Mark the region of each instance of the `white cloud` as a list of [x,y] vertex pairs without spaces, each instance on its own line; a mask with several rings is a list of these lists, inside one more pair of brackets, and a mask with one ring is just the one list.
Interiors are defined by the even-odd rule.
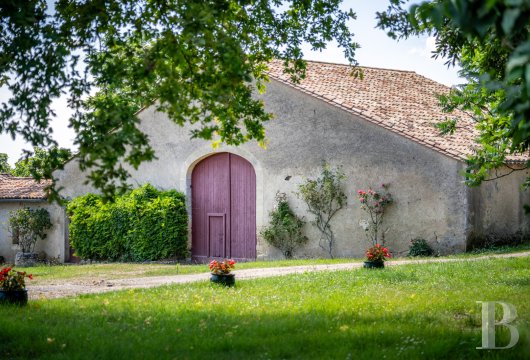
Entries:
[[[428,59],[433,59],[434,61],[433,54],[433,53],[436,49],[436,40],[434,36],[430,36],[425,39],[425,42],[422,47],[413,47],[409,50],[409,54],[413,55],[417,55]],[[446,62],[443,58],[439,57],[438,57],[435,61],[442,63]]]

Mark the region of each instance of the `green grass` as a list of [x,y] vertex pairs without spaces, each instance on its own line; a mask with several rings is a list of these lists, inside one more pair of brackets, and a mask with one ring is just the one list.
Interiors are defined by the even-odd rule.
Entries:
[[[406,265],[384,269],[310,273],[237,282],[237,288],[223,288],[204,282],[61,299],[32,301],[26,308],[0,307],[0,359],[7,359],[246,359],[414,359],[418,358],[461,359],[487,358],[506,359],[530,358],[530,262],[528,258],[478,260],[473,262],[439,263]],[[481,343],[480,308],[476,301],[504,301],[514,304],[519,315],[515,323],[521,335],[517,346],[509,350],[475,350]],[[499,329],[497,338],[500,345],[508,343],[506,332]]]
[[[16,269],[22,271],[26,271],[33,274],[35,277],[31,284],[34,285],[40,285],[63,280],[74,280],[78,281],[104,279],[118,279],[134,277],[142,277],[172,275],[185,275],[209,272],[207,264],[193,265],[179,265],[124,263],[106,263],[108,264],[76,265],[38,266],[26,268],[18,267]],[[323,264],[328,264],[357,262],[361,259],[341,258],[339,259],[302,259],[247,262],[236,264],[236,270],[259,268],[264,268]]]
[[469,252],[461,255],[491,254],[497,254],[517,252],[521,252],[530,250],[530,242],[526,242],[515,246],[505,245],[493,245],[489,247],[483,248],[477,248]]
[[[207,265],[176,265],[154,264],[122,263],[106,263],[108,264],[40,266],[28,268],[17,268],[17,270],[22,270],[35,275],[32,285],[41,285],[63,281],[90,282],[103,279],[107,280],[134,277],[142,277],[172,275],[181,275],[203,273],[208,271]],[[258,268],[264,268],[322,264],[330,264],[356,262],[362,261],[362,259],[344,258],[337,259],[305,259],[262,261],[238,263],[235,270]],[[445,258],[470,258],[505,253],[513,253],[526,251],[530,250],[530,243],[512,247],[509,246],[478,250],[473,252],[449,256]],[[394,259],[398,261],[404,258]],[[426,259],[424,258],[414,258],[417,259]]]

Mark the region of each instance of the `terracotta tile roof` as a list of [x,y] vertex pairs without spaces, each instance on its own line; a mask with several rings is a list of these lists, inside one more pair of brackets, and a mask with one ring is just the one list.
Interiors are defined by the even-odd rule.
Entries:
[[39,183],[32,178],[18,177],[7,174],[0,174],[0,199],[27,199],[42,200],[46,199],[46,195],[44,189],[51,182],[44,180]]
[[[352,67],[347,65],[308,61],[307,65],[306,78],[298,84],[291,83],[289,75],[283,72],[283,62],[274,60],[269,66],[269,77],[365,119],[455,159],[463,160],[472,153],[477,131],[471,118],[461,112],[454,113],[462,119],[459,123],[459,128],[454,135],[441,136],[433,124],[452,116],[441,112],[436,94],[447,94],[450,88],[413,72],[378,68],[360,67],[364,75],[363,80],[351,76]],[[522,156],[509,158],[510,162],[525,161]]]

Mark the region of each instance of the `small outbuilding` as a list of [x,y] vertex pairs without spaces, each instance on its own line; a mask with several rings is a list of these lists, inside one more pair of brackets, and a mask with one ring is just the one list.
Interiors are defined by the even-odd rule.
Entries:
[[38,182],[31,178],[17,177],[7,174],[0,174],[0,256],[3,256],[6,262],[13,263],[15,258],[15,254],[20,251],[18,244],[14,243],[9,228],[9,219],[11,212],[19,209],[26,208],[34,209],[41,208],[48,210],[52,226],[47,232],[46,239],[37,241],[35,248],[35,253],[44,252],[48,258],[53,258],[60,262],[70,259],[65,246],[69,245],[65,241],[65,234],[67,230],[65,226],[67,222],[64,209],[60,205],[47,203],[45,188],[50,183],[46,181]]

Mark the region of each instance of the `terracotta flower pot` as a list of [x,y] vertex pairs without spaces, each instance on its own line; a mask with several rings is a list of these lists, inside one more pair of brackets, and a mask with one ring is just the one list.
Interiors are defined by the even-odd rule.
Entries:
[[0,304],[13,304],[22,306],[27,304],[28,300],[28,295],[27,290],[9,290],[11,291],[4,290],[0,290]]
[[378,260],[380,261],[365,261],[363,267],[366,268],[370,269],[379,268],[385,268],[384,261]]
[[230,287],[235,285],[235,274],[214,274],[212,273],[210,278],[210,282],[220,284],[225,286]]

